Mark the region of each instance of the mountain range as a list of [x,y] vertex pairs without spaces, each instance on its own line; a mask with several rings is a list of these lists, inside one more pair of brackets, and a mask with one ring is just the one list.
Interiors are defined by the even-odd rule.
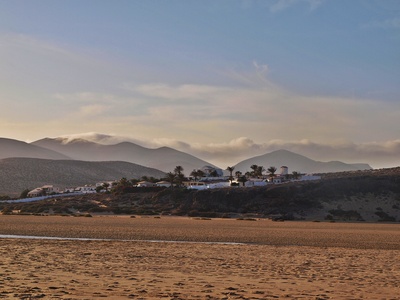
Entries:
[[[139,178],[143,176],[163,177],[166,172],[173,171],[176,166],[183,166],[184,174],[189,175],[192,170],[207,166],[218,167],[193,155],[167,147],[162,147],[154,149],[144,147],[131,142],[122,142],[111,145],[106,145],[80,138],[75,139],[59,138],[46,138],[30,143],[0,137],[0,181],[3,182],[0,188],[0,193],[7,192],[5,185],[12,181],[17,181],[23,178],[30,178],[32,184],[24,183],[24,187],[34,187],[42,182],[48,184],[52,183],[67,186],[77,183],[81,184],[110,179],[118,179],[122,177],[133,178]],[[244,160],[234,165],[236,171],[246,172],[251,170],[250,166],[255,164],[267,168],[273,165],[279,169],[283,165],[289,167],[289,173],[296,171],[302,173],[322,173],[371,169],[368,164],[347,164],[339,161],[323,162],[316,161],[301,155],[285,150],[278,150]],[[31,173],[42,176],[49,175],[38,181],[30,177]],[[67,176],[81,178],[82,180],[67,180]],[[30,160],[18,159],[14,158],[30,158]],[[87,162],[97,162],[97,164],[91,164]],[[56,168],[57,172],[51,169]]]
[[32,158],[53,159],[57,160],[62,159],[70,159],[69,157],[58,152],[45,148],[17,140],[4,138],[0,138],[0,159],[12,157],[28,157]]
[[51,150],[75,160],[90,161],[124,161],[142,165],[148,167],[158,169],[164,172],[169,172],[174,170],[176,166],[182,166],[187,175],[194,169],[199,169],[206,165],[215,167],[210,163],[189,154],[167,147],[163,147],[154,149],[146,148],[130,142],[123,142],[112,145],[105,145],[82,139],[75,139],[70,141],[64,138],[60,138],[52,139],[46,138],[32,143],[32,145]]

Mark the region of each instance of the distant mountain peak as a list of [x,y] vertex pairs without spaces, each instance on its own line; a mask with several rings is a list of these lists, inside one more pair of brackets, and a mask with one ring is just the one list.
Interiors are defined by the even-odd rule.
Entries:
[[244,160],[235,165],[235,169],[244,172],[249,171],[251,165],[255,164],[267,168],[270,166],[280,167],[281,166],[286,166],[289,168],[289,172],[297,171],[303,173],[322,173],[368,169],[372,168],[367,164],[348,164],[340,161],[322,162],[314,160],[300,154],[283,149],[279,149],[271,152]]
[[62,153],[75,160],[92,161],[124,161],[158,169],[167,172],[174,169],[178,165],[183,166],[186,172],[190,172],[190,170],[197,169],[204,165],[209,163],[185,152],[180,151],[169,147],[163,147],[155,149],[147,148],[128,141],[121,141],[111,144],[103,144],[81,138],[68,139],[64,137],[60,137],[55,139],[44,139],[39,141],[33,142],[33,144]]
[[68,156],[47,148],[17,140],[5,138],[0,138],[0,159],[6,158],[17,157],[27,157],[47,159],[70,159]]

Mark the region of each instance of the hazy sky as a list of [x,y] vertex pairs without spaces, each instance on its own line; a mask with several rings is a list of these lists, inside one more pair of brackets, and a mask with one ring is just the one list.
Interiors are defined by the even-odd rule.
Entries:
[[400,166],[400,1],[382,0],[224,0],[137,1],[131,0],[108,1],[98,0],[0,0],[0,136],[26,141],[47,137],[94,132],[121,136],[151,147],[166,145],[192,153],[224,168],[248,157],[283,148],[317,159],[370,163],[373,167]]

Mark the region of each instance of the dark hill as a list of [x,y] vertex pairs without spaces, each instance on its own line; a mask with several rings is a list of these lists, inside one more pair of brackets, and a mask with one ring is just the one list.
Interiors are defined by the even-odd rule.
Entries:
[[27,213],[47,213],[51,210],[60,213],[71,213],[77,210],[91,213],[106,212],[118,214],[158,214],[187,215],[195,217],[217,217],[254,218],[265,217],[283,219],[325,220],[382,222],[400,222],[400,168],[358,172],[340,173],[335,177],[331,174],[323,180],[304,182],[296,182],[265,187],[212,189],[200,191],[171,188],[136,188],[130,193],[120,195],[108,194],[96,194],[66,198],[61,201],[43,201],[34,203],[18,204],[0,204],[0,208],[19,209]]
[[48,149],[35,145],[16,140],[4,138],[0,138],[0,159],[12,157],[28,157],[32,158],[53,159],[60,159],[64,160],[71,159],[67,156],[52,150]]
[[165,173],[158,170],[126,162],[111,161],[105,162],[91,162],[68,160],[51,160],[28,158],[8,158],[0,160],[0,194],[18,194],[23,190],[27,188],[34,188],[50,184],[61,188],[66,187],[74,187],[87,184],[95,184],[96,182],[110,180],[118,180],[125,176],[128,179],[137,179],[143,176],[152,176],[156,178],[164,177]]

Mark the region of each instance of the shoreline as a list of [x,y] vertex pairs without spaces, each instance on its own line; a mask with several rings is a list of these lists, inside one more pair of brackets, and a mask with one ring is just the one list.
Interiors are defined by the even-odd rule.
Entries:
[[61,238],[72,239],[94,239],[115,241],[120,240],[187,242],[218,243],[237,243],[261,245],[282,246],[336,247],[366,249],[385,249],[400,250],[400,224],[347,223],[314,222],[298,221],[274,222],[269,220],[261,219],[253,221],[230,219],[201,219],[169,216],[160,218],[144,217],[133,218],[117,216],[75,217],[61,217],[0,215],[0,235],[8,235]]

